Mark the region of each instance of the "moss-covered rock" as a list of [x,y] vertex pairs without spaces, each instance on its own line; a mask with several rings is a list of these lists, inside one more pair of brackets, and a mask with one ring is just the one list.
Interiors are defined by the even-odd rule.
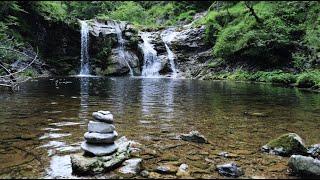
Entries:
[[301,137],[298,135],[294,133],[290,133],[282,135],[281,136],[269,142],[261,148],[262,151],[277,155],[284,156],[289,156],[293,154],[306,154],[307,152],[307,150]]

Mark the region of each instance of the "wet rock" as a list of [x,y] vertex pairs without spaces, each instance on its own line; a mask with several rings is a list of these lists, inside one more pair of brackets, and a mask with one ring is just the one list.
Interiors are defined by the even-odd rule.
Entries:
[[103,133],[86,132],[84,135],[84,137],[87,142],[87,143],[94,144],[109,144],[114,142],[118,136],[118,133],[115,131],[111,132],[113,133]]
[[295,173],[302,176],[313,176],[320,177],[320,160],[312,158],[313,157],[308,157],[300,155],[292,155],[289,160],[288,165],[293,171]]
[[149,177],[149,173],[150,175],[149,171],[145,170],[144,170],[140,172],[140,175],[143,177]]
[[182,140],[189,141],[197,143],[208,143],[207,139],[197,131],[192,131],[188,134],[184,134],[180,135],[180,137]]
[[173,165],[167,164],[169,165],[163,165],[156,167],[156,172],[160,173],[161,174],[176,174],[178,170],[178,167],[177,167]]
[[229,164],[217,165],[216,169],[218,170],[219,174],[230,177],[238,177],[242,175],[244,175],[244,173],[240,167],[239,167],[234,163],[227,163]]
[[111,124],[104,123],[102,122],[90,121],[88,124],[88,132],[105,133],[110,133],[114,131],[115,130],[115,126]]
[[262,147],[261,150],[264,152],[269,152],[267,153],[283,156],[289,156],[293,154],[306,154],[307,152],[307,150],[301,137],[298,135],[294,133],[290,133],[282,135],[276,139],[272,140]]
[[101,113],[101,111],[99,112],[93,112],[92,115],[94,118],[95,119],[99,121],[109,123],[113,123],[113,115],[111,113],[107,114],[105,114]]
[[180,177],[190,176],[190,174],[188,170],[189,170],[189,166],[186,164],[181,164],[179,167],[178,171],[177,171],[176,175]]
[[119,138],[115,143],[118,148],[112,155],[99,157],[92,157],[84,156],[81,154],[76,154],[71,156],[72,169],[75,174],[83,175],[96,174],[106,172],[115,168],[116,168],[122,164],[122,162],[128,159],[130,155],[130,145],[133,141],[129,141],[126,137],[122,136],[124,137]]
[[308,148],[308,154],[309,154],[313,157],[319,159],[320,159],[320,144],[315,144],[311,146]]
[[117,150],[118,147],[113,143],[114,144],[95,145],[84,142],[81,145],[82,150],[83,150],[88,154],[90,155],[101,156],[109,155],[113,153]]
[[140,158],[133,158],[135,159],[130,159],[125,161],[123,164],[124,166],[119,169],[119,172],[123,174],[134,174],[134,175],[138,174],[141,170],[141,165],[142,159]]

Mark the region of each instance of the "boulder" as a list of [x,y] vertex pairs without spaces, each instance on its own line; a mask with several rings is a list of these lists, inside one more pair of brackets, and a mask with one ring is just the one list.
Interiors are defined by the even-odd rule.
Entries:
[[238,177],[242,175],[244,175],[244,173],[240,167],[238,167],[236,163],[229,163],[227,164],[219,165],[218,164],[216,168],[221,175],[231,177]]
[[119,169],[119,172],[123,174],[131,174],[135,175],[139,173],[141,170],[141,165],[142,159],[140,158],[135,158],[127,160],[123,163],[124,166]]
[[115,126],[111,124],[108,124],[103,122],[89,121],[88,126],[88,132],[103,133],[111,133],[115,130]]
[[320,160],[312,158],[313,157],[308,157],[300,155],[292,155],[289,160],[288,165],[293,171],[295,173],[302,176],[313,176],[320,177]]
[[95,119],[99,121],[108,123],[112,123],[114,122],[113,120],[113,116],[110,112],[110,114],[104,114],[100,112],[93,112],[92,115],[94,118]]
[[180,138],[185,141],[189,141],[197,143],[208,143],[207,139],[197,131],[192,131],[188,134],[184,134],[180,135]]
[[289,156],[293,154],[306,154],[307,152],[307,150],[301,137],[298,135],[294,133],[290,133],[282,135],[276,139],[272,140],[262,147],[261,150],[264,152],[269,152],[267,153],[283,156]]
[[98,156],[104,156],[109,155],[113,153],[117,150],[117,148],[116,144],[112,143],[114,144],[98,145],[96,145],[90,144],[86,142],[83,142],[81,145],[82,150],[84,150],[86,154]]
[[114,142],[118,136],[118,133],[115,131],[111,132],[113,133],[103,133],[87,132],[84,135],[84,137],[87,142],[87,143],[94,144],[109,144]]
[[81,175],[99,174],[100,173],[106,172],[110,170],[112,170],[120,166],[123,162],[129,158],[130,154],[130,144],[134,142],[129,140],[125,137],[124,136],[115,141],[116,146],[118,147],[116,152],[112,154],[112,155],[99,157],[95,157],[83,156],[83,154],[79,154],[71,155],[71,160],[73,173]]

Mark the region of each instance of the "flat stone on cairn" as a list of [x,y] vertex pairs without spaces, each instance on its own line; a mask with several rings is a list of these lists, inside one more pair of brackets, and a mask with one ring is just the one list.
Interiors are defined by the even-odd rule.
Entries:
[[110,155],[116,152],[118,148],[114,142],[118,136],[118,134],[115,130],[115,126],[113,124],[113,115],[108,111],[99,111],[97,112],[93,112],[93,114],[92,115],[95,121],[90,121],[88,125],[88,130],[89,131],[84,134],[84,138],[86,141],[81,144],[81,148],[85,151],[85,154],[93,156],[101,156]]

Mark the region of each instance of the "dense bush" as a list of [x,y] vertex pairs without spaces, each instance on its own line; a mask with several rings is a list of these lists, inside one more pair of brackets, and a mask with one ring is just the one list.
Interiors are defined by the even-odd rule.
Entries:
[[[214,45],[213,50],[214,57],[222,58],[231,62],[238,61],[248,61],[268,67],[280,66],[284,64],[290,64],[290,61],[294,60],[294,66],[300,69],[304,69],[308,67],[308,63],[314,63],[316,57],[315,53],[319,53],[319,41],[320,37],[319,30],[319,12],[320,6],[318,2],[256,2],[252,3],[248,2],[239,2],[235,4],[230,4],[211,9],[205,17],[196,24],[207,24],[206,35],[207,41]],[[251,7],[253,11],[249,11]],[[301,53],[297,54],[298,50]]]

